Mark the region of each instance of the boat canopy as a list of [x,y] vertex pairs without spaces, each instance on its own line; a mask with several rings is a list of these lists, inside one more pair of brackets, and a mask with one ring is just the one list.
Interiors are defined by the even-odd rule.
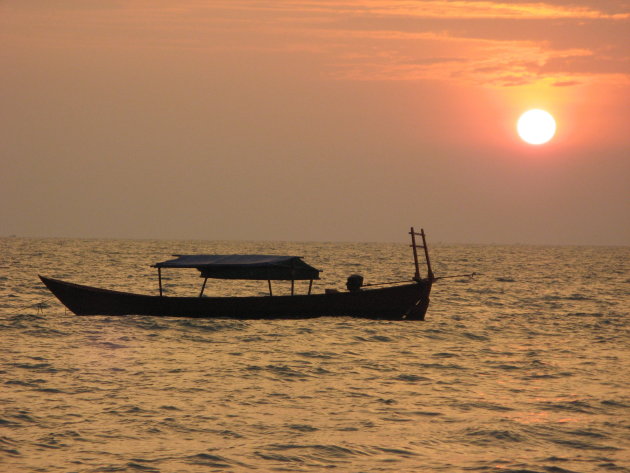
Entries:
[[231,279],[264,280],[312,280],[319,279],[319,270],[302,261],[301,257],[295,256],[261,255],[173,255],[178,258],[157,263],[152,267],[161,268],[194,268],[199,270],[202,278]]

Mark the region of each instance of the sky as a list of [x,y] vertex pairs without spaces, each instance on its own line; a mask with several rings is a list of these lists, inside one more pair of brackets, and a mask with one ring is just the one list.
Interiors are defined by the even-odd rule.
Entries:
[[[630,0],[558,0],[551,2],[440,0],[150,0],[0,0],[0,236],[233,240],[354,241],[406,241],[409,226],[424,227],[431,242],[466,243],[630,245]],[[520,114],[531,108],[544,108],[556,118],[557,134],[547,145],[529,145],[518,137],[515,124]]]

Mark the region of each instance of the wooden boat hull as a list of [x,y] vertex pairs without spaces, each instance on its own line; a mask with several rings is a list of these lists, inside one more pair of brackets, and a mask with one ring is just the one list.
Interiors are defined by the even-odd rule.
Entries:
[[144,295],[103,289],[81,285],[40,276],[41,280],[56,297],[71,311],[77,315],[138,315],[201,318],[267,319],[298,319],[325,316],[346,316],[373,319],[398,320],[423,320],[428,306],[432,280],[426,279],[408,284],[375,289],[364,289],[359,291],[324,294],[280,296],[226,297],[176,297]]

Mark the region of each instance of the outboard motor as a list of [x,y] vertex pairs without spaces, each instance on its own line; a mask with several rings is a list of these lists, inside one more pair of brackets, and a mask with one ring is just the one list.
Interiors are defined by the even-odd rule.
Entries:
[[358,274],[351,274],[347,279],[346,288],[347,286],[348,291],[353,292],[359,291],[362,288],[364,277]]

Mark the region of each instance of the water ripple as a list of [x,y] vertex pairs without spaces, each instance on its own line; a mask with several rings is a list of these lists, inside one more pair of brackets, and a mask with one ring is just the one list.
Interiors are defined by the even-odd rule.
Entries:
[[[350,268],[377,280],[404,279],[410,266],[408,246],[400,244],[112,241],[100,240],[45,240],[0,239],[4,255],[0,291],[0,415],[2,470],[18,473],[113,472],[303,471],[309,473],[330,470],[372,473],[450,472],[454,471],[564,473],[630,472],[627,436],[630,415],[628,349],[630,295],[627,288],[630,248],[436,245],[433,256],[438,274],[485,273],[473,281],[445,280],[436,282],[426,322],[412,323],[329,318],[294,321],[245,321],[136,317],[75,317],[51,300],[35,275],[45,269],[76,282],[138,292],[155,293],[155,276],[146,265],[174,253],[252,253],[272,250],[279,254],[303,254],[306,260],[327,269],[313,290],[318,291],[344,280]],[[178,273],[169,276],[168,290],[189,294],[198,290],[198,278]],[[232,291],[216,283],[212,291]]]

